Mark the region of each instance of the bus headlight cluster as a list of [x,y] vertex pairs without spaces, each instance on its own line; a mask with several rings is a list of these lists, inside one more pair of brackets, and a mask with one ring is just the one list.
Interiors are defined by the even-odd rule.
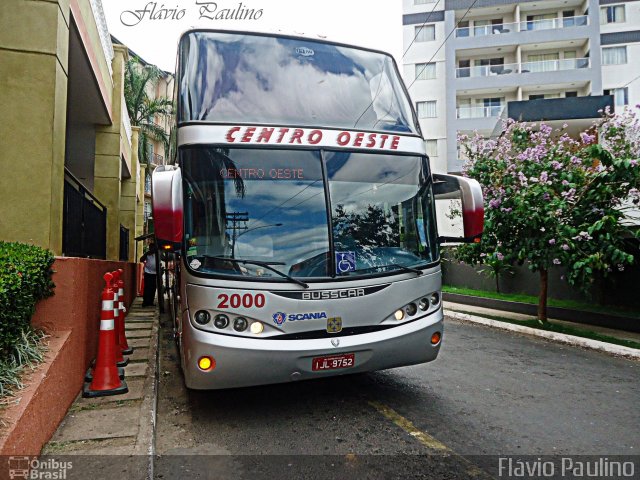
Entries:
[[415,316],[419,311],[426,312],[433,306],[437,306],[440,302],[440,296],[438,292],[433,292],[432,294],[428,295],[406,305],[402,308],[395,311],[394,316],[395,320],[401,321],[409,317]]
[[[231,318],[228,314],[220,313],[213,316],[213,325],[216,329],[223,330],[227,329],[230,327],[235,331],[240,333],[248,331],[255,335],[260,335],[264,330],[264,323],[257,321],[253,321],[241,316]],[[208,324],[211,320],[211,314],[204,310],[200,310],[195,313],[194,318],[196,323],[203,326]]]

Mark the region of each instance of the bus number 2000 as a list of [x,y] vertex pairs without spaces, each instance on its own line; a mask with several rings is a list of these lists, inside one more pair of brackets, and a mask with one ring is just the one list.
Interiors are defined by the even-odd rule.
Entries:
[[260,293],[255,295],[251,294],[243,294],[245,295],[235,294],[230,295],[224,294],[218,294],[219,305],[216,307],[220,309],[235,308],[239,308],[241,306],[245,308],[253,308],[251,307],[262,308],[265,306],[266,300],[264,294]]

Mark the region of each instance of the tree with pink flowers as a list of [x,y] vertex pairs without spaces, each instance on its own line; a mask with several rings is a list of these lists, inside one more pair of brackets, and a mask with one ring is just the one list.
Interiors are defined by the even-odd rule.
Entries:
[[626,239],[639,236],[638,229],[625,223],[625,208],[640,208],[640,127],[632,110],[617,115],[606,111],[600,121],[577,138],[571,138],[566,131],[567,125],[555,130],[544,124],[528,124],[512,121],[506,123],[502,135],[496,139],[484,139],[477,134],[473,137],[461,136],[459,140],[468,158],[463,174],[480,181],[485,198],[485,231],[481,243],[460,246],[456,250],[456,258],[472,265],[501,263],[505,265],[527,263],[532,271],[539,272],[540,284],[538,310],[538,321],[547,322],[548,271],[552,266],[561,265],[566,268],[566,279],[570,284],[586,290],[592,284],[596,271],[604,275],[622,269],[634,262],[634,256],[627,252]]

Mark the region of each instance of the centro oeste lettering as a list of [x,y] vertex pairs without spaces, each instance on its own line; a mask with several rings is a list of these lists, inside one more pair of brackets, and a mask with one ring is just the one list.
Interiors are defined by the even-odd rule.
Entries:
[[397,135],[392,135],[380,133],[373,133],[342,131],[336,131],[308,130],[296,128],[278,127],[244,127],[236,126],[230,128],[225,135],[226,141],[230,143],[279,144],[317,145],[329,134],[336,136],[331,141],[339,146],[346,147],[398,150],[401,137]]

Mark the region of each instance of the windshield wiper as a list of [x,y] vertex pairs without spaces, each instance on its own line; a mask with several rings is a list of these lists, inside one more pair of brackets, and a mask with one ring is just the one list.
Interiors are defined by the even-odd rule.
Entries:
[[238,259],[230,257],[220,256],[215,256],[205,255],[206,259],[207,258],[223,261],[229,261],[234,263],[255,265],[263,267],[267,269],[292,282],[302,286],[305,288],[309,288],[308,284],[297,279],[291,276],[272,267],[272,265],[285,265],[285,262],[268,262],[253,260]]
[[391,263],[392,264],[387,264],[386,267],[396,267],[401,270],[407,272],[411,273],[415,273],[419,276],[425,273],[421,270],[403,265],[399,264]]

